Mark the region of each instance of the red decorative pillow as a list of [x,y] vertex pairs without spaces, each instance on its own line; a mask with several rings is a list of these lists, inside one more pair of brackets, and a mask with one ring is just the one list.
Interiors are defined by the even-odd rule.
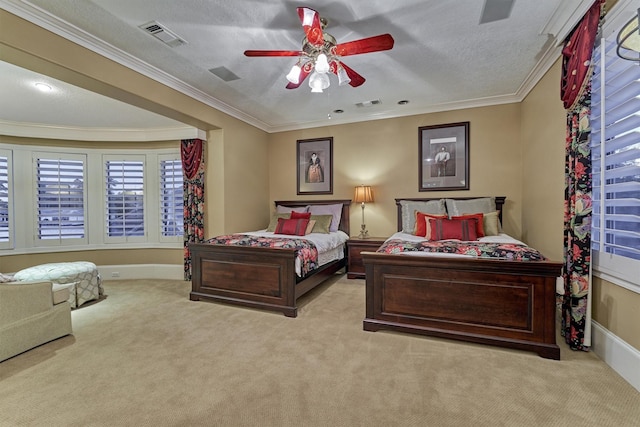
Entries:
[[447,218],[446,215],[435,214],[431,214],[415,211],[415,222],[414,235],[423,237],[427,237],[427,232],[428,230],[426,220],[428,218]]
[[478,238],[486,236],[485,235],[483,221],[484,214],[482,213],[476,213],[474,214],[466,214],[459,216],[452,216],[451,219],[475,219],[477,220],[477,224],[476,233]]
[[278,223],[276,227],[274,232],[275,234],[296,235],[301,236],[305,235],[306,229],[310,219],[291,219],[279,218]]
[[292,211],[290,217],[290,219],[310,219],[311,213],[309,212],[298,212]]
[[438,218],[434,219],[428,219],[430,227],[430,240],[437,240],[454,239],[466,241],[473,241],[477,240],[477,235],[476,231],[477,227],[477,219],[473,218],[467,219],[445,219]]

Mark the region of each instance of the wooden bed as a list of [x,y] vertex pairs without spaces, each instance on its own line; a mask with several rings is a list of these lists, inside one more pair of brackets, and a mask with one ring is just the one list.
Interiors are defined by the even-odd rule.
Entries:
[[[298,277],[295,271],[295,249],[278,249],[258,247],[247,247],[201,244],[191,244],[190,249],[192,260],[192,290],[189,298],[194,301],[202,300],[220,302],[281,312],[288,317],[297,317],[297,299],[329,278],[346,265],[346,251],[344,258],[324,265],[302,278]],[[349,217],[350,200],[331,200],[311,201],[275,201],[276,205],[291,207],[302,207],[310,205],[343,204],[339,229],[349,234]]]
[[[556,313],[555,287],[557,277],[561,275],[562,263],[547,261],[533,261],[527,262],[476,258],[419,256],[362,252],[366,278],[366,317],[362,325],[366,331],[390,330],[467,341],[535,352],[543,358],[560,359],[560,351],[556,343],[555,319]],[[398,230],[401,231],[401,200],[413,200],[426,201],[435,199],[396,199],[398,210]],[[502,212],[504,196],[496,199],[496,209]]]

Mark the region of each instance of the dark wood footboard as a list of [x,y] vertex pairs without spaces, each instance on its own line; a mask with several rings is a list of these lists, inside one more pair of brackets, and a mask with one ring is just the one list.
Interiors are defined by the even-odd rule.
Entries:
[[297,317],[297,299],[326,279],[345,265],[345,260],[336,261],[322,267],[303,280],[297,282],[295,270],[295,250],[262,248],[256,247],[239,247],[203,244],[192,244],[190,248],[192,260],[192,288],[190,299],[196,301],[201,299],[281,312],[287,317]]
[[365,330],[372,331],[384,329],[467,341],[535,352],[545,358],[560,359],[560,350],[556,344],[555,321],[555,278],[561,275],[562,264],[553,262],[518,262],[499,260],[397,255],[362,252],[366,275],[366,317],[363,324]]

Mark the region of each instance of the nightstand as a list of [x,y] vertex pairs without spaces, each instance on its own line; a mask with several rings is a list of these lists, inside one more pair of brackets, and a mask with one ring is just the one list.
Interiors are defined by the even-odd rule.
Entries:
[[384,242],[387,239],[383,237],[372,237],[364,239],[356,237],[351,237],[347,242],[348,254],[347,279],[361,278],[365,279],[365,270],[361,255],[361,252],[375,252]]

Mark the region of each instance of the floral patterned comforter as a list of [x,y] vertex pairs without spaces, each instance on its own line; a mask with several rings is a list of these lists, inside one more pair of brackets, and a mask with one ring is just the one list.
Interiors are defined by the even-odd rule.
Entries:
[[223,235],[212,238],[205,242],[211,244],[224,245],[247,246],[272,248],[289,249],[295,249],[300,267],[300,274],[303,276],[317,268],[318,268],[318,251],[315,244],[309,240],[294,238],[268,237],[243,234],[233,234],[229,235]]
[[501,259],[516,261],[543,261],[547,259],[541,253],[534,249],[525,245],[510,243],[497,243],[477,241],[444,240],[440,241],[409,241],[398,239],[390,239],[376,251],[389,254],[398,254],[404,252],[423,252],[462,255],[484,258]]

